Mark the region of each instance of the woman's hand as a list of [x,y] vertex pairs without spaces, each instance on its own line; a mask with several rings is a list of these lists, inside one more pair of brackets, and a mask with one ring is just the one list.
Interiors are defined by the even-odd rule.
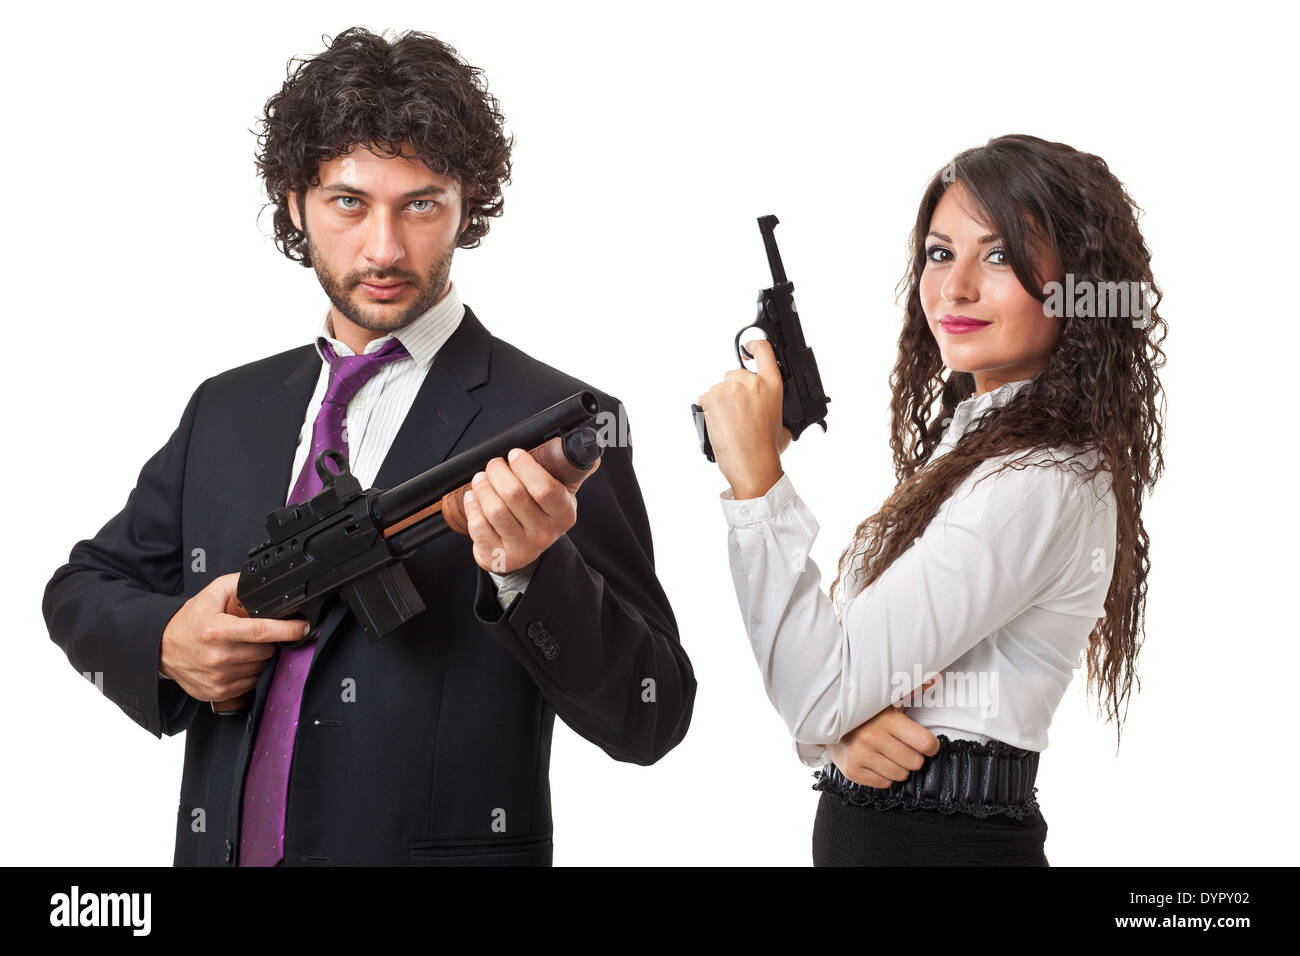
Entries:
[[[910,773],[921,768],[926,757],[937,753],[940,745],[936,737],[906,715],[901,702],[887,708],[848,734],[840,742],[827,746],[833,761],[843,775],[852,782],[875,788],[888,788],[892,783],[905,781]],[[933,683],[933,679],[923,684],[921,690]]]
[[783,389],[781,374],[770,344],[766,340],[757,339],[744,344],[757,361],[757,373],[744,368],[728,370],[723,380],[699,397],[697,403],[704,412],[709,438],[716,462],[730,486],[736,500],[762,497],[783,475],[779,457],[791,441],[791,434],[781,423]]

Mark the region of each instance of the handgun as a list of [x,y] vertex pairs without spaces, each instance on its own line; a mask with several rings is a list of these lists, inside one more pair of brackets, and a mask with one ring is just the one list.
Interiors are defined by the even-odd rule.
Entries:
[[[314,631],[335,599],[345,600],[372,643],[426,609],[403,563],[418,547],[448,531],[469,533],[462,500],[472,478],[491,460],[517,447],[527,449],[546,470],[574,491],[589,474],[604,450],[596,430],[588,424],[599,410],[594,394],[583,390],[391,489],[362,489],[339,449],[324,449],[313,461],[323,489],[310,499],[273,510],[267,517],[268,540],[250,549],[225,612],[238,616],[284,619],[303,616]],[[236,699],[211,703],[212,711],[225,717],[246,714],[251,693]],[[284,643],[289,648],[304,641]]]
[[[797,440],[806,428],[815,423],[826,431],[827,404],[831,400],[824,392],[812,348],[807,346],[793,298],[794,284],[787,279],[773,231],[779,221],[775,215],[759,217],[758,221],[773,279],[773,285],[759,292],[756,319],[736,333],[735,346],[741,368],[746,368],[745,360],[755,358],[742,346],[742,336],[755,327],[764,333],[771,346],[781,373],[783,387],[782,424],[790,431],[792,440]],[[710,462],[715,461],[702,408],[692,402],[691,411],[703,453]]]

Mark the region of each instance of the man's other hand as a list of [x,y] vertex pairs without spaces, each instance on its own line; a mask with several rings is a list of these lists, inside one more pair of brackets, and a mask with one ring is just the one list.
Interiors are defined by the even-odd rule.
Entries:
[[236,572],[220,576],[188,600],[166,625],[161,642],[159,672],[175,682],[190,696],[201,701],[225,701],[240,697],[256,687],[259,676],[274,652],[273,644],[299,640],[309,632],[308,624],[300,619],[279,620],[238,616],[226,613],[225,608],[235,593],[240,574]]

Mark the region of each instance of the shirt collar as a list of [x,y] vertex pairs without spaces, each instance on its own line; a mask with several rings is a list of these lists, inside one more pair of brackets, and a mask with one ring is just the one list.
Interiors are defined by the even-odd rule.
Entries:
[[[413,322],[401,329],[373,340],[366,344],[364,353],[368,354],[381,348],[393,338],[397,338],[420,367],[427,370],[439,350],[459,326],[465,311],[455,284],[451,282],[449,289],[440,300]],[[330,310],[326,309],[314,344],[323,362],[327,362],[323,349],[324,342],[328,341],[337,355],[354,355],[350,348],[330,334]]]
[[954,410],[951,422],[943,434],[941,445],[950,447],[956,443],[964,433],[971,421],[979,417],[987,408],[1004,406],[1016,393],[1035,379],[1031,378],[1006,383],[978,396],[972,396],[960,402]]

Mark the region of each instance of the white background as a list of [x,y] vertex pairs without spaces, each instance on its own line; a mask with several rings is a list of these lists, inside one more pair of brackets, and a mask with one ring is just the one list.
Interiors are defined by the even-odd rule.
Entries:
[[659,3],[641,5],[369,2],[150,8],[26,5],[10,28],[5,60],[7,434],[3,736],[3,863],[170,865],[184,738],[155,740],[94,690],[49,640],[39,608],[43,587],[72,547],[120,510],[143,462],[169,437],[191,392],[206,376],[308,342],[326,301],[313,272],[287,262],[273,246],[250,132],[293,55],[313,55],[345,27],[434,32],[485,71],[517,140],[505,211],[479,250],[457,252],[452,274],[464,298],[494,334],[624,400],[631,416],[637,470],[652,521],[658,568],[700,683],[687,739],[653,768],[617,763],[557,721],[552,768],[556,864],[808,864],[816,794],[765,694],[739,616],[726,559],[720,473],[700,456],[687,407],[734,364],[731,342],[769,278],[755,218],[770,212],[832,403],[827,435],[815,429],[788,451],[783,464],[822,525],[813,553],[825,585],[853,529],[891,490],[887,386],[901,313],[894,298],[922,185],[956,152],[1008,132],[1028,132],[1103,156],[1140,205],[1167,321],[1167,473],[1143,511],[1152,542],[1146,641],[1120,750],[1076,678],[1056,714],[1038,778],[1052,864],[1278,864],[1295,859],[1289,800],[1297,782],[1291,735],[1295,517],[1291,498],[1296,269],[1294,14],[1250,4],[914,5]]

